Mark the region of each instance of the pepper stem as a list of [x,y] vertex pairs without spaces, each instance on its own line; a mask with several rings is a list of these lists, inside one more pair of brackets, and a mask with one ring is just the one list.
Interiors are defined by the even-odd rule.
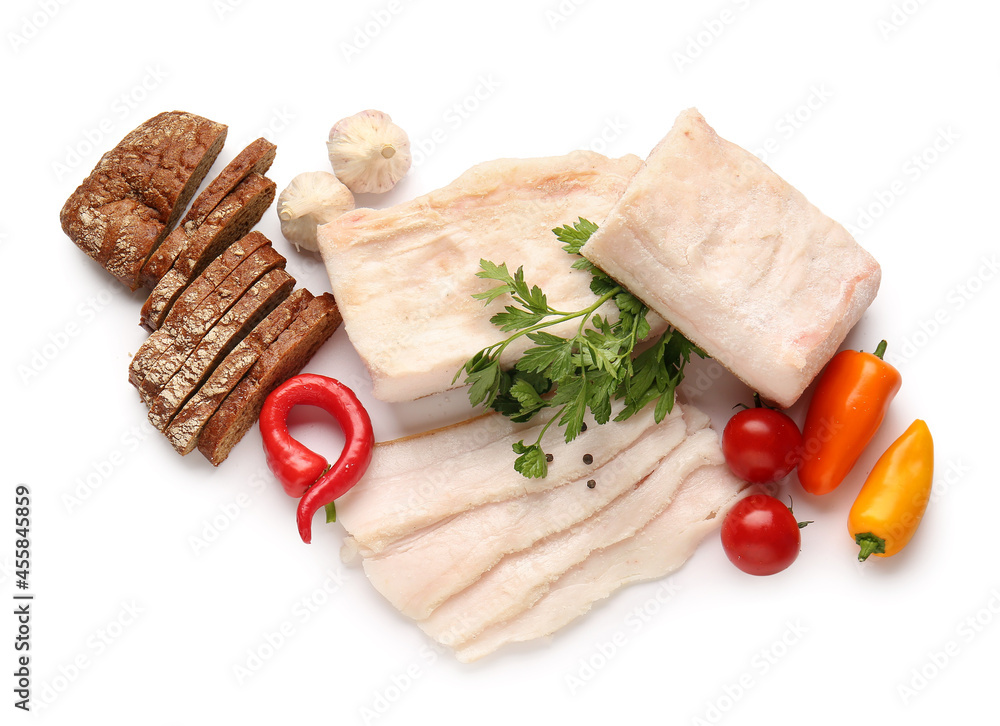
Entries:
[[860,547],[860,551],[858,557],[859,561],[864,561],[873,553],[885,553],[885,540],[875,535],[871,532],[866,532],[855,536],[855,541]]
[[877,358],[882,359],[887,348],[887,340],[882,340],[878,345],[874,353]]

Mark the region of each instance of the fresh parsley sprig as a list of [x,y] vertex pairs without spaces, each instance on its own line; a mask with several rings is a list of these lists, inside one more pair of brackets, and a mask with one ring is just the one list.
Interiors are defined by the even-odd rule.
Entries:
[[[598,227],[582,217],[576,222],[553,230],[566,252],[577,257],[571,267],[592,273],[590,288],[597,298],[592,305],[577,311],[563,311],[551,308],[542,289],[527,284],[521,266],[512,275],[506,265],[481,260],[477,276],[500,284],[474,296],[488,304],[505,294],[514,302],[490,318],[492,323],[511,336],[478,352],[456,374],[455,381],[464,373],[472,406],[486,405],[517,422],[526,422],[545,409],[556,409],[533,443],[518,442],[512,446],[517,456],[513,467],[528,479],[547,475],[547,458],[540,442],[554,422],[563,428],[567,444],[581,433],[588,408],[598,425],[610,421],[614,399],[625,404],[614,420],[623,421],[653,403],[655,421],[659,423],[673,408],[675,392],[691,354],[706,355],[675,329],[669,328],[650,347],[633,357],[636,346],[649,335],[648,307],[578,252]],[[534,345],[527,348],[510,371],[500,368],[500,357],[512,342],[526,336]],[[579,320],[574,336],[565,339],[543,329],[573,320]],[[619,311],[616,321],[597,313],[598,308],[612,300]]]

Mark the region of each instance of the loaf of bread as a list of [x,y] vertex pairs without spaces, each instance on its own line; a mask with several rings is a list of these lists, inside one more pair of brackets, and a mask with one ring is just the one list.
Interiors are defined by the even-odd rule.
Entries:
[[221,150],[227,133],[226,126],[187,112],[174,111],[162,113],[148,120],[132,131],[113,149],[104,155],[91,173],[67,200],[60,214],[62,228],[75,244],[132,290],[139,287],[141,270],[150,256],[177,221]]
[[85,252],[133,290],[143,284],[154,287],[141,311],[141,323],[154,332],[137,350],[129,368],[129,379],[149,407],[149,419],[182,455],[197,447],[217,466],[256,421],[266,396],[280,383],[298,372],[342,321],[332,294],[315,297],[305,289],[294,290],[295,280],[284,271],[286,261],[265,236],[251,231],[275,198],[275,183],[263,176],[275,158],[276,146],[261,137],[249,145],[197,196],[178,227],[171,232],[218,155],[226,138],[226,127],[193,114],[175,111],[161,114],[143,123],[106,154],[65,204],[60,215],[64,231]]

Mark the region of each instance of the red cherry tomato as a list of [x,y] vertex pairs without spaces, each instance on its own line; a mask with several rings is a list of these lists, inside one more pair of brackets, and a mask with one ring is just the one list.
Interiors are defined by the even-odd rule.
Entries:
[[759,407],[745,409],[732,416],[724,430],[722,438],[722,448],[726,462],[735,475],[751,483],[765,483],[777,481],[788,475],[797,465],[800,458],[803,439],[798,427],[785,413],[767,408]]
[[731,562],[744,572],[754,575],[771,575],[786,569],[798,556],[801,542],[800,527],[790,509],[779,500],[768,495],[754,494],[739,501],[728,514],[722,525],[721,537],[724,549]]

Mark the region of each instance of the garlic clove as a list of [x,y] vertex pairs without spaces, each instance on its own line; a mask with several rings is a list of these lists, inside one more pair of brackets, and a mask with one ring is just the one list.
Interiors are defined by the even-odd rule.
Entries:
[[302,173],[294,177],[278,197],[277,210],[283,236],[299,250],[318,251],[317,227],[330,221],[355,208],[354,195],[335,175],[324,171]]
[[377,110],[368,110],[340,120],[332,127],[327,145],[330,162],[337,177],[354,193],[383,192],[390,190],[408,171],[412,161],[408,136],[400,127],[393,123],[389,115]]

